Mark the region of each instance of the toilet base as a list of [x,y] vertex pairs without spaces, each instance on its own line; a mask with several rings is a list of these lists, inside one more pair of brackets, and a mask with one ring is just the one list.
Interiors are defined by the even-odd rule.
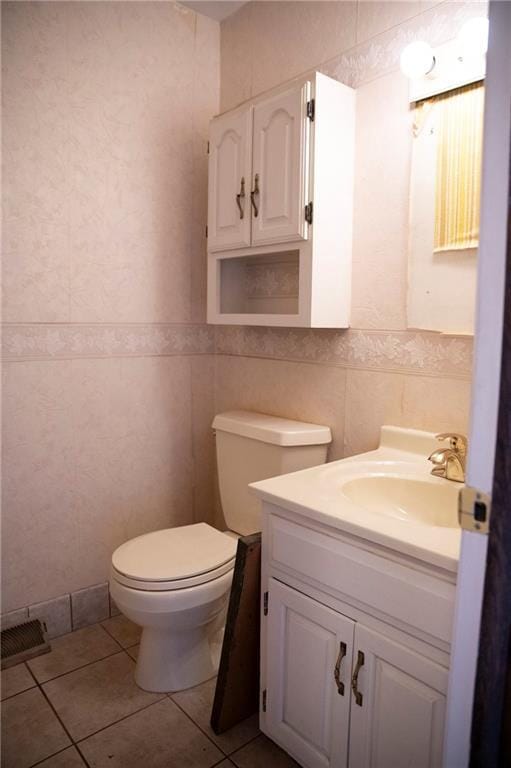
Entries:
[[218,670],[218,663],[214,663],[210,642],[203,626],[194,631],[174,632],[164,629],[145,627],[142,634],[135,675],[136,684],[144,690],[151,692],[174,692],[195,686],[215,676]]

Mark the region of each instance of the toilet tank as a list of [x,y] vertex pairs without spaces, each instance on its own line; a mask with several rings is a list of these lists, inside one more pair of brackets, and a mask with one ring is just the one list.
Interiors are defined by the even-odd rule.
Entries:
[[224,517],[229,529],[242,535],[247,535],[261,530],[260,517],[260,501],[247,489],[250,483],[325,463],[328,446],[332,439],[329,427],[281,418],[249,411],[231,411],[216,415],[212,426],[216,433],[216,447],[219,487]]

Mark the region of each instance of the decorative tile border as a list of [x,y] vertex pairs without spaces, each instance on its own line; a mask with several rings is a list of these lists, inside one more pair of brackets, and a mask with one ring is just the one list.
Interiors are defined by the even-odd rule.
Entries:
[[69,324],[4,324],[2,331],[2,342],[3,360],[62,359],[95,357],[156,356],[203,354],[214,353],[214,328],[201,324],[181,325],[175,324]]
[[418,39],[428,42],[434,47],[454,38],[465,21],[473,17],[488,15],[488,4],[483,0],[477,0],[470,2],[446,2],[421,13],[378,35],[346,51],[322,64],[318,69],[323,73],[345,84],[355,88],[366,82],[399,69],[399,60],[401,52],[408,43]]
[[260,357],[307,362],[334,364],[342,367],[392,370],[464,378],[471,378],[473,341],[471,337],[453,336],[415,331],[308,330],[233,326],[219,326],[216,335],[216,354]]

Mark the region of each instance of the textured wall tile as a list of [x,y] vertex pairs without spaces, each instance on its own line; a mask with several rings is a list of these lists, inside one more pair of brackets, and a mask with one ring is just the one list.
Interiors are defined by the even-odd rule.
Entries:
[[412,118],[407,99],[408,82],[399,72],[378,79],[357,89],[354,212],[352,311],[351,325],[356,328],[406,328],[407,255],[408,247],[410,166],[412,134]]
[[381,426],[385,424],[414,427],[414,423],[405,419],[403,406],[405,377],[399,374],[368,371],[348,370],[347,375],[345,410],[345,440],[344,455],[349,456],[372,450],[378,446]]
[[37,618],[45,622],[47,630],[47,637],[52,638],[71,632],[71,603],[69,594],[47,601],[29,606],[29,618]]
[[3,531],[3,607],[7,610],[23,605],[30,605],[67,592],[78,562],[75,558],[77,551],[77,523],[73,508],[73,467],[72,380],[71,363],[67,361],[37,362],[6,363],[3,367]]
[[108,579],[112,553],[123,541],[151,530],[189,523],[192,519],[192,469],[190,363],[187,358],[131,358],[96,361],[80,360],[73,361],[74,387],[73,421],[75,426],[76,476],[75,481],[75,513],[80,551],[87,552],[87,558],[80,561],[80,577],[92,584]]
[[344,417],[343,408],[345,392],[346,371],[340,368],[282,361],[220,356],[217,358],[216,373],[217,411],[236,409],[246,409],[329,426],[333,435],[333,442],[329,450],[329,459],[337,459],[343,456],[343,427]]
[[405,382],[403,406],[405,413],[410,420],[411,425],[417,428],[436,432],[453,431],[468,435],[470,408],[471,384],[470,380],[458,380],[443,378],[412,376],[406,376]]
[[252,12],[252,39],[251,54],[253,58],[252,81],[252,95],[258,94],[306,71],[315,67],[334,56],[340,51],[346,50],[355,45],[357,6],[356,2],[324,2],[320,1],[306,2],[254,2]]
[[61,15],[51,3],[5,3],[2,7],[3,161],[4,220],[3,225],[3,315],[5,320],[57,321],[69,319],[69,257],[67,236],[69,215],[69,173],[67,127],[65,111],[66,91],[66,66],[63,50],[66,38],[65,27]]
[[28,608],[25,607],[23,608],[6,613],[2,614],[0,618],[0,626],[1,630],[8,629],[24,622],[28,619]]
[[254,42],[253,38],[252,15],[254,3],[250,2],[241,7],[238,11],[225,19],[221,25],[221,88],[220,107],[223,112],[230,109],[252,96],[252,75],[253,67],[258,64],[254,59],[253,54]]
[[72,615],[73,631],[81,628],[104,620],[109,617],[110,609],[109,601],[108,584],[105,583],[73,592],[71,595]]
[[215,506],[215,484],[216,476],[215,443],[212,427],[212,423],[216,412],[214,378],[215,380],[215,356],[202,356],[191,359],[191,383],[193,424],[192,445],[194,460],[194,520],[213,523]]
[[424,10],[421,6],[420,0],[408,1],[402,1],[388,0],[385,2],[381,2],[369,0],[361,0],[358,2],[357,25],[357,32],[356,36],[357,42],[363,42],[380,33],[400,24]]

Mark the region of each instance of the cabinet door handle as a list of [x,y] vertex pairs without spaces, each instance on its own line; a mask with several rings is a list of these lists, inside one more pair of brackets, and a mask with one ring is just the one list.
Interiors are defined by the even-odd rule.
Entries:
[[254,179],[254,188],[251,192],[251,201],[254,211],[254,217],[257,218],[259,212],[258,205],[255,200],[255,196],[259,194],[260,190],[259,189],[259,175],[260,174],[256,173]]
[[341,641],[339,649],[339,652],[335,666],[334,671],[334,678],[337,686],[338,692],[342,696],[344,696],[345,688],[344,683],[340,679],[341,666],[343,658],[346,656],[347,651],[347,647],[345,643]]
[[236,196],[236,202],[239,209],[239,217],[241,221],[244,217],[244,209],[241,203],[242,199],[244,202],[245,194],[245,180],[242,176],[240,186],[240,192]]
[[354,672],[352,677],[351,684],[352,690],[355,697],[356,704],[361,707],[363,703],[363,697],[362,693],[358,689],[358,677],[360,669],[364,664],[365,660],[364,653],[359,650],[357,656],[357,661]]

